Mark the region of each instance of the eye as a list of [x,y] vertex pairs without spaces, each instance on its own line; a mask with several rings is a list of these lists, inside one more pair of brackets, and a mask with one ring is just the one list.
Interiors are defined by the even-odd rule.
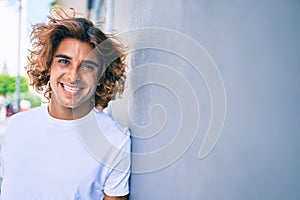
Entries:
[[92,71],[95,69],[95,66],[87,64],[83,64],[82,63],[81,68],[85,70]]
[[57,61],[63,65],[69,65],[70,63],[70,61],[66,59],[60,59]]

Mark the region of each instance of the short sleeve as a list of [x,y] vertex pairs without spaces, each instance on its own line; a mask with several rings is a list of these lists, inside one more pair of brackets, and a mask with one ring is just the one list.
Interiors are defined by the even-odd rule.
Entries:
[[5,169],[5,161],[7,149],[6,138],[7,138],[5,134],[4,139],[1,145],[0,156],[0,188],[2,187],[2,183],[4,175]]
[[7,122],[6,129],[3,140],[1,145],[0,156],[0,177],[2,177],[3,178],[5,174],[5,166],[8,158],[8,146],[11,140],[12,134],[13,136],[11,129],[12,128],[14,123],[15,115],[11,117],[10,117]]
[[106,178],[104,186],[104,192],[106,195],[113,196],[124,196],[128,194],[129,192],[129,186],[130,170],[130,166],[131,162],[130,161],[131,141],[129,131],[127,131],[128,133],[126,138],[120,149],[120,155],[122,155],[122,157],[117,158],[118,160],[114,166],[110,168],[109,172]]

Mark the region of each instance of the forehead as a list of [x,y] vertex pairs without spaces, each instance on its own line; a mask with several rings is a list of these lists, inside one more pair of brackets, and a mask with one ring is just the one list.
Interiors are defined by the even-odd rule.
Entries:
[[61,54],[66,55],[71,58],[75,60],[84,60],[89,59],[95,61],[97,61],[97,59],[96,55],[93,50],[93,46],[87,42],[83,42],[77,39],[71,38],[66,38],[62,40],[58,46],[54,55]]

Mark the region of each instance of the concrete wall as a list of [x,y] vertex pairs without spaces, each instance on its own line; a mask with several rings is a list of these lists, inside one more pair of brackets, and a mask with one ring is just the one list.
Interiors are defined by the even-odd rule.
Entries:
[[[129,61],[130,69],[127,92],[124,102],[111,108],[121,116],[124,124],[129,126],[132,132],[133,172],[131,179],[131,200],[176,199],[233,200],[300,199],[300,162],[299,158],[300,146],[299,121],[300,107],[299,71],[300,61],[299,53],[300,49],[300,1],[296,0],[251,1],[159,0],[115,0],[114,9],[114,27],[126,42],[131,42],[130,47],[137,49],[129,53]],[[214,91],[222,80],[226,93],[226,120],[218,142],[209,155],[199,160],[199,150],[210,127],[214,127],[215,119],[222,122],[222,90]],[[142,30],[143,27],[161,27],[169,30],[150,29]],[[214,137],[212,141],[207,141],[212,145],[218,137]]]
[[[162,0],[115,0],[115,28],[121,35],[128,37],[126,31],[146,27],[161,27],[171,29],[190,37],[205,48],[215,63],[224,83],[226,94],[226,121],[218,142],[210,154],[203,159],[199,159],[199,150],[211,121],[212,113],[211,93],[207,89],[206,77],[201,76],[188,61],[173,51],[175,47],[186,46],[182,39],[167,42],[171,50],[159,50],[156,43],[152,49],[141,49],[153,40],[150,33],[132,31],[131,38],[124,41],[134,41],[133,47],[142,42],[139,50],[130,53],[131,78],[129,82],[136,89],[129,100],[130,124],[133,136],[132,150],[135,155],[133,160],[133,174],[131,180],[131,200],[175,199],[235,200],[272,199],[300,199],[300,163],[299,159],[300,145],[299,123],[300,99],[299,78],[300,68],[300,25],[300,1],[295,0],[257,1],[246,1]],[[185,129],[187,137],[192,138],[192,145],[187,144],[182,156],[176,157],[176,145],[173,150],[174,154],[165,155],[162,150],[177,138],[178,132],[184,120],[182,108],[189,109],[186,99],[182,103],[175,89],[181,86],[186,81],[195,93],[199,110],[195,107],[188,111],[192,115],[199,113],[199,127],[194,138],[192,134],[195,128]],[[164,80],[176,80],[170,71],[179,73],[183,79],[168,86],[158,83]],[[174,39],[172,34],[158,31],[162,44],[170,37]],[[159,164],[170,157],[175,157],[161,169]],[[154,152],[162,152],[153,157],[146,157]],[[168,68],[169,77],[162,72]],[[193,103],[191,93],[186,93]],[[190,52],[186,49],[188,54],[196,54],[199,52]],[[162,64],[160,73],[157,64]],[[193,121],[195,116],[188,118]],[[146,155],[139,158],[136,155]],[[139,170],[145,169],[144,173]]]
[[79,16],[85,16],[86,18],[87,14],[87,4],[88,6],[87,0],[79,0],[75,1],[71,0],[58,0],[58,5],[64,8],[64,9],[73,8],[74,8]]

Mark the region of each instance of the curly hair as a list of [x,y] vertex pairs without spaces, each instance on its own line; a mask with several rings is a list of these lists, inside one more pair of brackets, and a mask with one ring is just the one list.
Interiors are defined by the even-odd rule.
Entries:
[[31,37],[32,48],[28,57],[28,62],[26,69],[30,80],[30,84],[38,92],[44,92],[44,97],[50,101],[52,92],[51,87],[49,84],[50,77],[49,72],[53,57],[56,50],[61,41],[66,38],[73,38],[88,43],[93,47],[96,54],[102,70],[102,74],[96,88],[95,97],[95,106],[103,109],[108,106],[109,101],[122,94],[124,90],[125,81],[126,77],[125,72],[126,67],[125,58],[126,60],[125,48],[118,38],[112,35],[105,34],[90,21],[88,19],[75,17],[76,12],[72,8],[69,13],[60,8],[53,8],[50,12],[48,23],[39,23],[33,26]]

